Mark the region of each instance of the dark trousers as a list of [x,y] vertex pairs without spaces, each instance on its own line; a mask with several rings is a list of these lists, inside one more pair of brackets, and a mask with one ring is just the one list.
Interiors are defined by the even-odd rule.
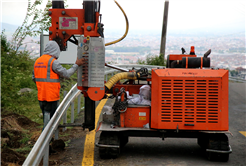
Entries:
[[55,112],[59,104],[59,99],[58,101],[54,101],[50,102],[46,101],[39,101],[39,104],[43,114],[43,123],[44,121],[44,117],[45,113],[50,113],[50,119],[51,119]]

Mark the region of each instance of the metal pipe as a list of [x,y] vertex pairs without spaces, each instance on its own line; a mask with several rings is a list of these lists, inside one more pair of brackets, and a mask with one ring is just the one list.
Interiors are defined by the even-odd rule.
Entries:
[[40,37],[40,56],[42,56],[44,51],[44,43],[43,30],[42,31]]
[[88,97],[84,97],[84,108],[85,106],[84,113],[84,120],[85,120],[83,124],[83,128],[85,129],[86,128],[90,129],[88,130],[90,131],[95,129],[95,101],[92,100]]
[[105,145],[96,143],[97,148],[98,147],[107,148],[120,148],[120,146],[118,145]]
[[105,63],[105,67],[106,66],[110,68],[111,68],[122,71],[123,72],[128,72],[129,70],[122,68],[112,65]]

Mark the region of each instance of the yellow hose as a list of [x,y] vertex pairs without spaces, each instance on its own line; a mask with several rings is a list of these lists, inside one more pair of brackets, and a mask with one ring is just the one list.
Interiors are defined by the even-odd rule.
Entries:
[[115,1],[115,2],[117,5],[121,10],[125,17],[126,23],[126,30],[124,35],[119,39],[105,44],[105,46],[111,45],[116,43],[124,39],[126,36],[128,32],[128,30],[129,24],[128,19],[124,11],[121,7],[116,0]]
[[122,72],[124,73],[119,73],[110,78],[105,85],[108,89],[108,90],[112,88],[112,86],[120,80],[125,79],[127,79],[136,80],[138,76],[139,78],[140,74],[135,72]]

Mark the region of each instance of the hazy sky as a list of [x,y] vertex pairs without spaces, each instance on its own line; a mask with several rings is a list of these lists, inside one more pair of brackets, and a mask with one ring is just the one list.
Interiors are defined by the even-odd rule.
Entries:
[[[198,0],[188,1],[182,0],[169,0],[169,6],[168,29],[176,30],[195,29],[224,29],[228,28],[237,29],[240,31],[245,30],[245,21],[246,1],[244,0]],[[130,26],[130,29],[153,30],[161,31],[164,5],[165,0],[116,0],[121,5],[128,17]],[[17,25],[21,25],[26,13],[27,4],[27,0],[0,0],[1,22]],[[125,29],[125,20],[123,15],[113,0],[102,0],[101,5],[102,22],[104,23],[106,29]],[[68,8],[82,8],[82,0],[67,0]],[[42,2],[47,2],[46,0]]]

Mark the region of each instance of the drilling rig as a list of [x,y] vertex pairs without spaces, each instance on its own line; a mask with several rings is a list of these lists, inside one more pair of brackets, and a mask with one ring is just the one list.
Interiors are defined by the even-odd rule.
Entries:
[[[79,68],[77,74],[78,78],[77,83],[78,88],[84,96],[85,107],[83,129],[95,130],[95,102],[108,97],[108,93],[113,94],[109,97],[115,99],[114,105],[102,114],[103,119],[97,130],[101,132],[99,142],[95,144],[99,149],[100,158],[115,158],[119,155],[121,150],[127,143],[129,137],[158,137],[164,139],[169,137],[174,138],[196,138],[199,145],[206,151],[207,157],[210,160],[228,161],[229,155],[232,151],[227,136],[229,127],[228,108],[228,71],[223,69],[216,69],[210,68],[210,56],[211,50],[208,50],[203,57],[197,57],[194,46],[191,47],[189,55],[182,47],[182,54],[171,54],[167,56],[166,66],[162,68],[157,68],[149,71],[145,68],[128,70],[109,65],[105,63],[105,46],[121,41],[126,36],[128,29],[128,20],[123,10],[117,2],[115,1],[125,16],[126,22],[126,33],[119,40],[105,44],[104,39],[104,29],[101,20],[100,8],[101,4],[101,0],[83,0],[83,9],[64,9],[64,1],[52,1],[52,9],[48,10],[51,18],[52,25],[49,29],[49,40],[53,40],[57,42],[61,51],[65,51],[67,46],[67,40],[78,46],[77,53],[78,60],[82,58],[87,59],[87,63]],[[122,71],[111,78],[105,84],[104,77],[104,71],[105,65]],[[138,103],[132,102],[133,96],[137,96]],[[77,40],[74,35],[81,35]],[[122,80],[128,80],[123,83],[119,82]],[[140,101],[148,101],[143,103],[138,102]]]

